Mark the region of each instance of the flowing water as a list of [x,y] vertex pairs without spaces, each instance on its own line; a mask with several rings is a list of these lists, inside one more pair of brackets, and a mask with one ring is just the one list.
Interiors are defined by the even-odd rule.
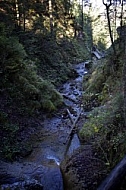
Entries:
[[[64,158],[64,154],[72,154],[73,151],[80,146],[80,142],[77,135],[75,133],[68,146],[66,142],[70,132],[72,123],[71,122],[66,111],[68,108],[74,121],[80,111],[81,107],[82,91],[82,84],[83,76],[88,72],[85,68],[85,63],[81,63],[74,66],[74,69],[77,71],[78,75],[76,79],[72,79],[65,83],[59,90],[64,96],[65,108],[51,118],[46,118],[41,124],[42,128],[36,136],[36,142],[34,146],[33,152],[26,158],[21,161],[22,162],[5,163],[1,161],[0,166],[0,170],[2,174],[3,180],[3,185],[1,186],[1,190],[6,190],[9,188],[12,190],[16,189],[16,188],[21,190],[30,189],[58,190],[63,190],[63,184],[62,175],[60,171],[60,166],[59,168],[60,163]],[[81,113],[83,115],[83,109]],[[69,150],[66,152],[66,148]]]

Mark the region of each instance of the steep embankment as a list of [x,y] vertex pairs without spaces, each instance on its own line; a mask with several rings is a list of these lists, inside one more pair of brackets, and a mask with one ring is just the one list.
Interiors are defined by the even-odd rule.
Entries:
[[89,75],[88,81],[85,86],[84,99],[84,105],[85,109],[89,109],[90,111],[88,115],[88,119],[85,123],[80,133],[80,137],[84,141],[91,141],[98,152],[101,152],[101,157],[111,168],[124,156],[125,152],[125,141],[124,118],[124,105],[123,90],[124,92],[123,85],[123,76],[122,76],[124,64],[125,64],[123,57],[124,53],[119,51],[116,58],[111,54],[105,59],[100,63],[97,66],[90,76]]
[[[10,160],[15,159],[18,155],[25,156],[31,152],[31,145],[27,141],[29,138],[37,129],[39,125],[45,114],[50,114],[63,104],[63,99],[61,95],[55,87],[75,75],[75,73],[72,67],[72,63],[78,60],[84,59],[85,55],[85,50],[82,49],[83,45],[76,40],[71,41],[66,39],[57,42],[55,39],[41,36],[43,34],[36,34],[30,31],[28,32],[20,32],[14,36],[13,31],[8,31],[3,24],[0,24],[0,62],[1,66],[0,71],[1,76],[0,91],[0,102],[1,106],[0,111],[1,128],[0,139],[1,146],[0,151],[0,155]],[[78,50],[76,50],[76,45],[78,45]]]
[[8,188],[13,190],[17,188],[23,190],[26,188],[33,189],[42,189],[42,186],[46,190],[46,189],[61,190],[63,189],[63,182],[62,177],[59,166],[61,161],[67,155],[73,152],[76,148],[80,146],[79,140],[76,134],[76,129],[75,125],[80,123],[81,126],[83,119],[83,110],[81,109],[82,89],[82,85],[83,75],[87,73],[84,66],[86,64],[82,62],[74,66],[75,71],[76,69],[77,75],[75,79],[71,79],[61,86],[59,90],[64,96],[64,107],[63,107],[51,117],[40,121],[39,126],[40,127],[39,131],[32,135],[31,139],[31,143],[34,147],[32,153],[24,159],[20,159],[20,163],[16,162],[10,163],[1,162],[0,173],[0,177],[1,177],[0,181],[2,189],[8,189]]
[[[124,119],[124,92],[123,85],[125,81],[123,81],[123,71],[125,63],[125,58],[124,50],[123,48],[118,51],[116,56],[109,52],[107,57],[97,62],[97,65],[93,65],[88,75],[84,77],[84,85],[83,102],[84,110],[87,111],[87,117],[85,122],[82,128],[79,132],[80,139],[83,145],[72,156],[67,158],[61,165],[63,171],[65,184],[65,189],[70,189],[70,188],[75,190],[81,187],[81,189],[95,190],[99,186],[101,182],[113,167],[122,159],[125,154],[126,144],[125,146],[126,137]],[[120,43],[118,39],[116,43],[116,48],[119,49]]]

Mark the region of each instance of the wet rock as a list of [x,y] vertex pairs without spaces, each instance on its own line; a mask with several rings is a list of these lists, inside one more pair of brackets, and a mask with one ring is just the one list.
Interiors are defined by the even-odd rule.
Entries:
[[31,154],[32,150],[33,151],[32,147],[28,146],[30,147],[22,147],[20,151],[20,156],[25,157],[26,157]]
[[52,157],[48,157],[47,161],[43,167],[43,165],[39,165],[30,171],[31,172],[25,173],[25,176],[29,177],[28,178],[32,180],[33,179],[37,180],[39,183],[43,185],[44,190],[63,190],[63,181],[61,172],[59,166],[57,164],[58,160],[54,160],[56,159]]
[[38,182],[38,181],[33,179],[33,180],[22,181],[20,182],[16,182],[12,184],[8,184],[4,185],[1,186],[1,190],[9,190],[7,189],[12,190],[18,190],[16,189],[23,190],[43,190],[43,185]]
[[48,171],[43,178],[42,177],[41,181],[44,187],[44,190],[63,190],[63,184],[62,175],[59,168],[57,167],[53,167],[49,169],[49,173]]
[[0,185],[7,183],[5,184],[11,184],[16,182],[19,181],[19,178],[14,177],[6,173],[4,173],[2,174],[1,172],[0,177]]
[[64,182],[65,190],[71,190],[69,189],[76,190],[96,190],[98,186],[98,185],[104,177],[106,173],[106,168],[105,163],[101,160],[95,157],[93,153],[92,149],[90,145],[85,146],[77,149],[72,155],[67,157],[61,164],[61,168],[64,180]]
[[62,175],[59,166],[58,167],[59,161],[54,157],[48,157],[46,160],[46,161],[45,165],[38,164],[31,162],[27,162],[19,163],[15,162],[11,163],[0,162],[3,165],[0,165],[0,174],[1,172],[0,178],[1,176],[0,183],[1,181],[0,189],[3,190],[28,190],[43,190],[41,189],[48,190],[63,190],[63,184]]

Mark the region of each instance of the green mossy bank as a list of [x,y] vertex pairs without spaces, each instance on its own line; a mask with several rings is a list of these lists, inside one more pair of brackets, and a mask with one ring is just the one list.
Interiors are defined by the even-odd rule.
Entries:
[[62,39],[61,41],[57,41],[54,39],[47,36],[44,37],[40,34],[36,34],[30,31],[28,32],[21,31],[15,34],[14,30],[9,31],[2,22],[0,25],[0,66],[1,64],[0,73],[1,77],[0,90],[0,102],[1,106],[0,113],[1,127],[0,140],[1,146],[0,151],[2,156],[9,159],[13,159],[22,152],[22,148],[29,152],[31,150],[31,146],[26,142],[30,135],[30,131],[37,128],[39,122],[36,122],[37,119],[42,121],[44,114],[50,114],[56,110],[63,105],[63,98],[59,92],[58,93],[57,87],[67,80],[76,74],[71,65],[85,59],[87,55],[87,50],[85,50],[83,41],[81,42],[75,39],[73,42],[69,39]]
[[104,161],[108,167],[108,170],[110,170],[122,159],[125,154],[126,146],[125,141],[126,143],[125,120],[125,113],[124,108],[125,110],[124,99],[124,87],[125,79],[124,81],[125,57],[125,53],[123,48],[120,48],[120,38],[115,42],[117,51],[117,55],[113,55],[110,48],[107,53],[106,57],[98,61],[96,65],[92,65],[90,72],[84,79],[83,86],[84,91],[83,96],[83,104],[84,108],[87,112],[87,119],[79,133],[80,138],[83,143],[91,143],[98,155],[98,157]]
[[[124,48],[120,48],[120,46],[123,47],[124,38],[121,43],[119,38],[115,43],[116,45],[117,55],[115,56],[112,51],[111,48],[106,51],[106,56],[100,60],[93,59],[91,68],[89,70],[88,74],[85,75],[83,81],[83,107],[86,114],[85,121],[82,127],[78,132],[81,143],[81,145],[78,149],[74,151],[72,155],[68,155],[61,164],[61,168],[63,175],[64,181],[64,185],[65,189],[71,189],[75,190],[82,189],[95,190],[99,187],[102,182],[110,172],[116,165],[125,156],[126,148],[125,115],[125,82],[126,84],[125,75],[126,71],[125,64],[125,55]],[[120,181],[120,190],[124,190],[126,186],[125,181],[125,175],[124,180]]]

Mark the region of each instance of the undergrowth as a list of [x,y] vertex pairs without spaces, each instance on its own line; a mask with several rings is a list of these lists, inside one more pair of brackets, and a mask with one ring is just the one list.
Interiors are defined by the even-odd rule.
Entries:
[[52,38],[48,35],[44,36],[40,33],[35,34],[33,31],[18,31],[18,34],[13,31],[8,31],[4,24],[0,23],[0,66],[1,64],[0,71],[1,76],[0,91],[0,105],[1,103],[0,116],[1,121],[0,125],[1,129],[0,137],[1,147],[0,151],[4,156],[9,159],[13,159],[15,155],[21,151],[21,143],[18,139],[22,131],[27,129],[27,127],[34,125],[35,129],[35,117],[46,113],[50,113],[57,110],[63,103],[63,98],[56,88],[57,86],[61,85],[61,83],[74,76],[75,72],[71,65],[85,59],[87,55],[87,51],[83,47],[83,43],[79,45],[77,40],[65,39],[57,40]]
[[108,167],[108,170],[112,169],[120,160],[125,155],[126,145],[125,146],[126,137],[124,119],[124,102],[123,91],[122,70],[124,61],[121,57],[120,51],[118,54],[118,60],[116,57],[116,62],[109,56],[101,62],[97,64],[90,74],[85,77],[83,86],[84,90],[83,97],[83,105],[85,110],[88,111],[87,119],[79,133],[80,138],[83,142],[87,143],[87,142],[91,143],[100,159],[104,160],[104,161]]

